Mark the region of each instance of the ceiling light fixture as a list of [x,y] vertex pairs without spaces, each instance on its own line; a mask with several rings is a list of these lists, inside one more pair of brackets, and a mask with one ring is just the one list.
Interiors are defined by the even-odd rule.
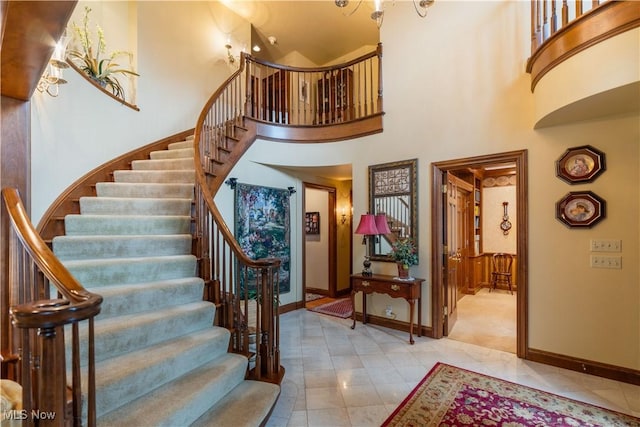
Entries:
[[[379,29],[382,25],[384,17],[384,0],[374,0],[374,10],[371,14],[371,19],[375,21]],[[416,13],[422,18],[427,17],[427,10],[436,0],[412,0]],[[336,6],[343,9],[347,7],[349,3],[349,0],[334,0]],[[354,9],[347,13],[345,13],[345,16],[350,16],[356,12],[364,0],[359,0]],[[395,0],[391,3],[395,5]]]

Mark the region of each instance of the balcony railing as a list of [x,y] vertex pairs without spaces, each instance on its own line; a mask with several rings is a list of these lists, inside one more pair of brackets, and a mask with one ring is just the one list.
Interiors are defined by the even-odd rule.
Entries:
[[640,26],[640,3],[635,1],[591,0],[531,0],[531,45],[532,53],[527,65],[527,70],[532,76],[531,90],[534,90],[537,83],[549,71],[567,59],[587,48],[631,29]]

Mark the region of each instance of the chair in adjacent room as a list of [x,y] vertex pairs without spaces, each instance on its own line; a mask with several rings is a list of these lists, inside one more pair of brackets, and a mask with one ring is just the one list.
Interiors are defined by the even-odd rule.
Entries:
[[492,261],[493,267],[491,274],[491,286],[490,291],[496,288],[498,283],[502,283],[507,284],[511,294],[513,294],[512,283],[512,273],[513,255],[506,253],[497,253],[493,255]]

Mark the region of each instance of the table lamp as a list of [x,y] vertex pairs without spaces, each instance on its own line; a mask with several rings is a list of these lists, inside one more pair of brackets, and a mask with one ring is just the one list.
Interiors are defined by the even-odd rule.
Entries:
[[[368,243],[367,236],[373,236],[379,234],[376,225],[375,215],[367,213],[361,215],[360,221],[356,229],[355,234],[363,235],[363,245]],[[363,268],[362,275],[368,277],[372,276],[371,266],[371,262],[369,256],[369,249],[368,245],[366,246],[366,252],[363,263]]]

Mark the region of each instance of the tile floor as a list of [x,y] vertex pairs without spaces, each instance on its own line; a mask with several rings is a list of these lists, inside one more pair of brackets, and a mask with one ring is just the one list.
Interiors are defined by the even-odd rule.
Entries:
[[516,307],[517,295],[505,290],[494,290],[490,292],[488,288],[484,288],[474,295],[465,295],[458,301],[457,310],[457,320],[448,336],[451,339],[507,352],[516,353],[516,319],[517,311]]
[[350,329],[351,320],[332,317],[302,309],[281,315],[281,362],[286,370],[280,397],[266,426],[379,426],[434,365],[438,361],[483,373],[640,417],[640,387],[518,359],[514,354],[449,339],[435,340],[417,336],[415,346],[408,345],[408,334],[373,325],[362,325],[359,321],[354,330]]

